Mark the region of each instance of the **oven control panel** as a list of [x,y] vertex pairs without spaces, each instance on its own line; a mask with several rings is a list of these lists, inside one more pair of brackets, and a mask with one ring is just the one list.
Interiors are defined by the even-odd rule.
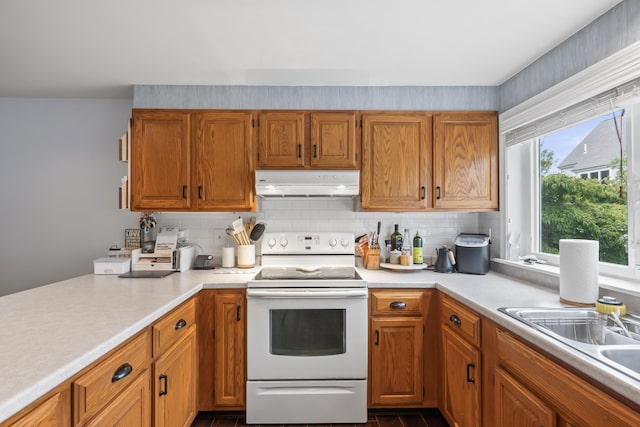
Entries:
[[265,233],[262,240],[262,254],[350,254],[355,254],[354,235],[351,233],[315,233],[291,232],[289,233]]

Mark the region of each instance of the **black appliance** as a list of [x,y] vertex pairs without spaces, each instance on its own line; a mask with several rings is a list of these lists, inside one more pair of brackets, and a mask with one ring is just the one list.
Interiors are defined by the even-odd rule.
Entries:
[[489,270],[490,244],[490,236],[485,234],[467,233],[462,233],[457,236],[455,241],[456,263],[457,271],[461,273],[476,274],[486,274]]

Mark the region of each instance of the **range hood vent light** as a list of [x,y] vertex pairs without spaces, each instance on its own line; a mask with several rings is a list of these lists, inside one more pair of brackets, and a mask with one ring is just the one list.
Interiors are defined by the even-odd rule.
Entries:
[[349,170],[255,170],[256,194],[261,197],[266,198],[301,197],[317,198],[334,197],[354,197],[359,195],[359,171]]

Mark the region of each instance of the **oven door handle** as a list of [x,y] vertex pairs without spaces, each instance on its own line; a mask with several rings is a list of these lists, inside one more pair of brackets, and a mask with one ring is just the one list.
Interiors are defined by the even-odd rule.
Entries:
[[367,288],[349,289],[335,289],[247,289],[247,298],[360,298],[367,297]]

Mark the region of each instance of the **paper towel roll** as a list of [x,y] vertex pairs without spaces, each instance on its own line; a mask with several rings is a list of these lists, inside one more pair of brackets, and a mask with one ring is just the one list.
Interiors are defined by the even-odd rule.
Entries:
[[598,282],[599,278],[599,242],[592,240],[570,239],[562,239],[559,241],[560,257],[560,301],[567,304],[585,306],[593,306],[598,298],[599,286]]
[[234,248],[232,247],[226,247],[222,248],[222,267],[228,268],[230,267],[234,267],[235,263],[235,257]]

